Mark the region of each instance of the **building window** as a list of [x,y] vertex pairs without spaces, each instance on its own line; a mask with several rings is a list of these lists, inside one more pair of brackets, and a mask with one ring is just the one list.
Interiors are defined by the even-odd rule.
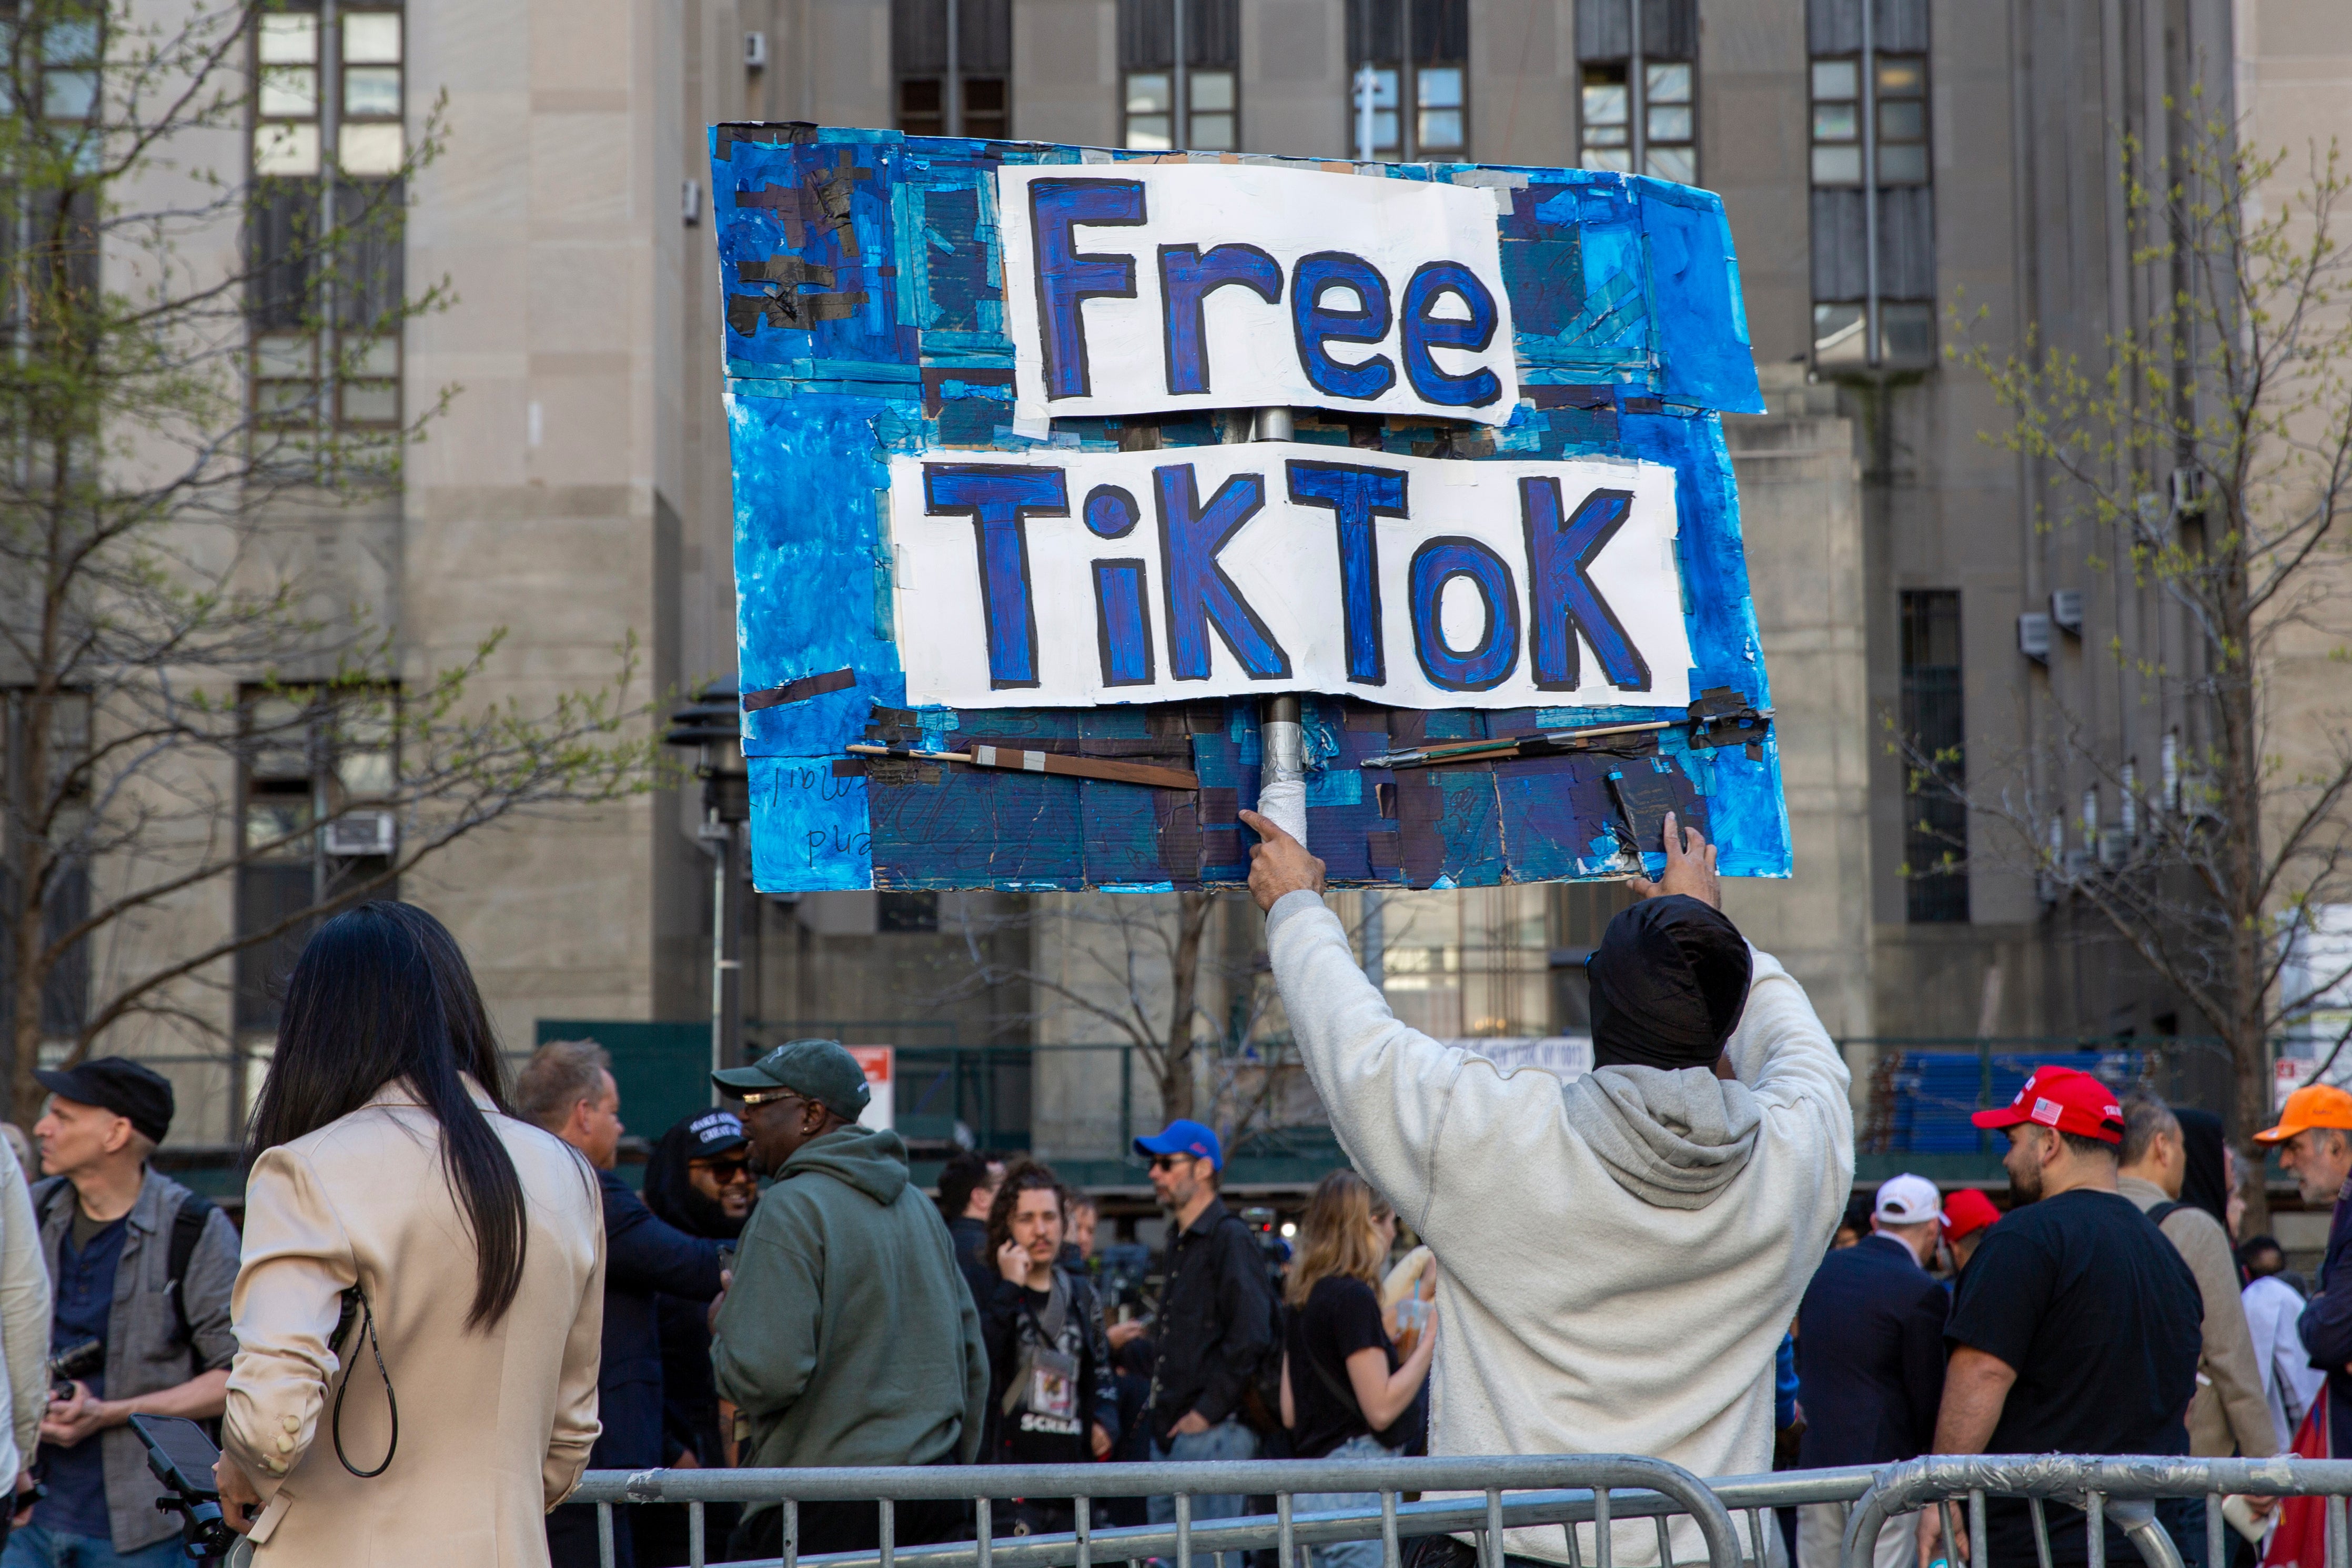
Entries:
[[1386,160],[1457,160],[1468,156],[1466,84],[1468,12],[1466,0],[1349,0],[1346,13],[1352,80],[1349,144],[1358,156]]
[[[275,1035],[284,982],[310,931],[304,911],[389,873],[398,845],[394,812],[373,804],[393,793],[397,769],[394,695],[381,690],[264,687],[246,691],[240,710],[239,802],[242,851],[237,868],[236,920],[239,936],[264,938],[238,950],[235,962],[234,1024],[239,1040]],[[395,884],[386,882],[374,895],[396,897]]]
[[[1239,23],[1237,0],[1120,0],[1118,16],[1122,96],[1122,142],[1131,150],[1239,151]],[[1188,40],[1182,62],[1178,61],[1177,40],[1180,26]]]
[[56,122],[93,122],[99,118],[102,8],[93,7],[85,16],[54,16],[39,25],[37,64],[42,118]]
[[907,134],[1003,141],[1010,138],[1010,0],[892,0],[893,48],[897,101],[897,128]]
[[1957,792],[1965,786],[1965,732],[1961,655],[1960,594],[1948,591],[1905,591],[1901,597],[1901,725],[1916,756],[1907,762],[1905,785],[1906,917],[1910,923],[1965,923],[1970,918],[1966,865],[1967,810]]
[[1919,365],[1933,361],[1936,343],[1933,207],[1927,111],[1927,22],[1925,0],[1810,0],[1811,226],[1814,360],[1822,366]]
[[398,429],[403,423],[401,320],[404,311],[404,17],[398,9],[340,9],[330,28],[316,11],[292,10],[262,15],[254,45],[257,80],[251,163],[256,177],[247,218],[253,402],[257,423],[274,428]]
[[1698,181],[1696,0],[1577,0],[1576,15],[1579,95],[1579,163],[1582,168],[1640,173],[1688,184]]

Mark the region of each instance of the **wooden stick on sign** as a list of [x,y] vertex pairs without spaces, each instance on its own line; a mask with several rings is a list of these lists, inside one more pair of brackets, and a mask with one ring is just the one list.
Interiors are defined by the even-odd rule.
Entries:
[[1084,778],[1191,791],[1201,789],[1196,773],[1145,764],[975,744],[968,753],[937,752],[895,748],[884,746],[853,744],[845,748],[853,754],[959,763],[963,765]]

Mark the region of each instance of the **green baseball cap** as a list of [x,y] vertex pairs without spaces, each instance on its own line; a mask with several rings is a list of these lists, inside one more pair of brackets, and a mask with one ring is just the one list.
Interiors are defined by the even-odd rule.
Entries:
[[783,1088],[805,1096],[849,1121],[856,1121],[869,1103],[870,1092],[863,1068],[855,1057],[836,1040],[803,1038],[779,1045],[746,1067],[712,1071],[713,1083],[737,1096]]

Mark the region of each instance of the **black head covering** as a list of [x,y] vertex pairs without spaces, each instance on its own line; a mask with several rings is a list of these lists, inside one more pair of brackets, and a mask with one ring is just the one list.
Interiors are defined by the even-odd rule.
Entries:
[[656,1144],[648,1161],[643,1186],[643,1199],[656,1218],[688,1234],[722,1241],[737,1238],[747,1221],[729,1218],[721,1205],[693,1186],[688,1171],[688,1160],[702,1153],[706,1140],[698,1125],[712,1115],[708,1111],[692,1113],[673,1125]]
[[1643,1065],[1665,1070],[1711,1066],[1743,1012],[1751,970],[1750,950],[1733,924],[1718,911],[1687,895],[1671,895],[1641,901],[1614,917],[1587,964],[1595,1066]]
[[2181,1200],[2211,1214],[2227,1230],[2227,1190],[2223,1125],[2218,1114],[2201,1109],[2176,1108],[2175,1114],[2180,1126],[2186,1164]]

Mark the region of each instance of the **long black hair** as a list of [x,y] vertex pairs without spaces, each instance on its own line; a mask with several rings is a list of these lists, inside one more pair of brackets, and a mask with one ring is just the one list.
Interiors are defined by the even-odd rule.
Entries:
[[471,1073],[501,1113],[507,1110],[502,1066],[477,986],[453,937],[433,915],[406,904],[379,900],[323,922],[306,943],[289,982],[274,1054],[251,1119],[245,1155],[247,1168],[268,1149],[294,1141],[361,1108],[390,1082],[404,1080],[441,1124],[444,1170],[478,1245],[478,1283],[467,1326],[485,1325],[502,1318],[520,1287],[527,1228],[520,1178],[506,1148],[467,1092],[460,1073]]

